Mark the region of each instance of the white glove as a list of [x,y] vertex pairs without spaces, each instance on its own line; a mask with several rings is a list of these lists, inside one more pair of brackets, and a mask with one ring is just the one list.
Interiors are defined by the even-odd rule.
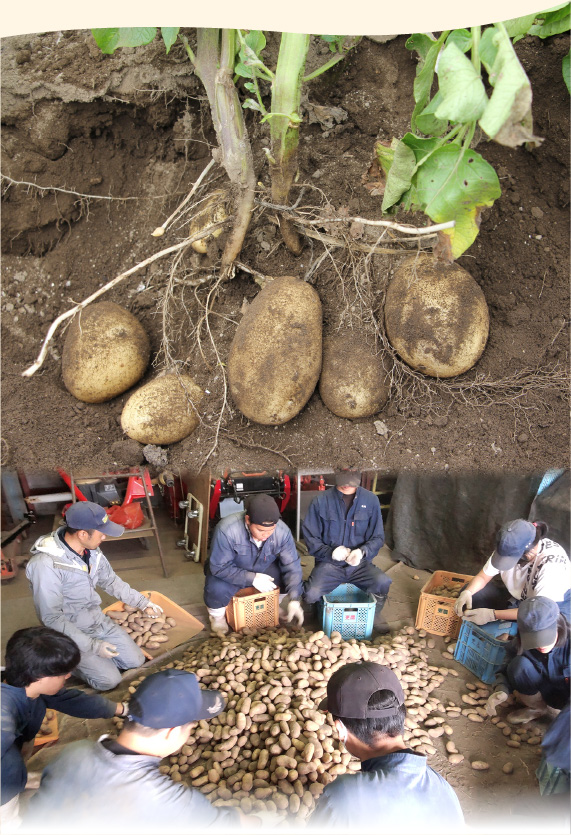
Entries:
[[458,617],[462,617],[464,608],[468,609],[472,609],[472,596],[471,592],[465,589],[459,595],[454,607],[455,612]]
[[164,610],[157,604],[150,602],[143,611],[147,617],[156,618],[163,614]]
[[485,706],[485,710],[489,716],[496,716],[496,709],[498,705],[504,702],[508,699],[508,694],[504,691],[499,690],[494,692],[489,696]]
[[337,546],[332,552],[332,559],[335,561],[345,561],[351,552],[350,549],[344,546]]
[[497,619],[493,609],[485,608],[479,608],[475,609],[470,609],[465,611],[463,617],[467,620],[477,625],[482,626]]
[[253,586],[261,592],[265,593],[273,590],[276,588],[276,584],[271,576],[263,573],[256,573],[253,580]]
[[358,548],[351,551],[350,552],[346,559],[347,564],[353,567],[355,567],[359,565],[364,555],[362,549]]
[[299,600],[292,600],[288,603],[287,610],[287,616],[286,621],[289,623],[295,620],[297,626],[300,627],[302,626],[304,619],[303,609]]
[[115,657],[119,655],[116,646],[109,642],[105,641],[101,641],[97,649],[97,656],[104,658],[111,658]]

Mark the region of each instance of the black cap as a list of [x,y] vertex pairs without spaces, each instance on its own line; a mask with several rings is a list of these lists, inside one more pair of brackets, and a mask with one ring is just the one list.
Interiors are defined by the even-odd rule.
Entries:
[[[328,711],[341,718],[367,719],[395,715],[404,703],[405,697],[400,683],[396,675],[390,668],[373,662],[365,661],[345,665],[334,673],[327,684],[327,696],[319,705],[319,710]],[[372,694],[380,690],[389,690],[395,695],[395,705],[382,708],[367,705]]]
[[336,486],[350,486],[359,487],[361,482],[361,472],[353,470],[344,470],[335,474],[335,480]]
[[246,512],[251,523],[258,526],[267,527],[275,526],[281,517],[280,512],[274,499],[270,496],[266,494],[256,494],[250,498],[247,504]]
[[536,525],[524,519],[517,519],[502,526],[497,536],[496,549],[492,555],[491,565],[499,571],[510,570],[533,544],[536,536]]

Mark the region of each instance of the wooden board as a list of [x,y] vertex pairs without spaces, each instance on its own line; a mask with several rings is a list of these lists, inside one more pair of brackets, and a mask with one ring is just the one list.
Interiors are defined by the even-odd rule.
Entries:
[[[140,648],[148,659],[152,659],[190,640],[204,628],[202,623],[163,594],[155,591],[142,591],[141,593],[162,608],[165,616],[173,617],[177,622],[176,626],[166,631],[169,640],[163,643],[155,650],[147,650],[143,647]],[[124,605],[120,600],[102,610],[105,614],[110,611],[124,611]]]
[[59,738],[57,713],[54,709],[49,709],[53,711],[53,719],[49,720],[48,722],[50,729],[50,734],[42,734],[38,733],[34,739],[34,748],[40,747],[50,743],[56,742]]

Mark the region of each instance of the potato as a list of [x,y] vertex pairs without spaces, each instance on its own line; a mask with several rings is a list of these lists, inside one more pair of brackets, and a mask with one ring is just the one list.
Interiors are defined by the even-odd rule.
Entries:
[[82,401],[90,403],[98,403],[114,398],[130,388],[142,377],[148,364],[150,355],[150,344],[148,336],[140,322],[127,310],[111,302],[101,302],[86,307],[75,316],[67,332],[62,355],[62,373],[64,385],[73,396]]
[[388,287],[385,304],[385,323],[388,339],[404,361],[417,370],[427,375],[446,378],[462,374],[476,363],[484,351],[489,331],[489,313],[483,292],[473,278],[462,268],[455,264],[448,266],[439,265],[426,253],[406,259],[398,268]]
[[195,409],[199,404],[203,396],[202,391],[187,374],[168,374],[157,378],[143,386],[131,395],[124,406],[121,418],[122,429],[131,438],[144,444],[164,445],[177,442],[192,433],[199,424],[199,417]]
[[381,354],[376,351],[373,342],[360,333],[348,329],[326,337],[323,341],[323,362],[319,386],[319,393],[326,407],[337,416],[345,418],[358,418],[367,417],[379,412],[387,400],[390,384]]
[[230,348],[227,368],[230,392],[237,407],[248,418],[263,425],[277,425],[285,423],[297,415],[308,401],[319,379],[322,355],[322,314],[321,303],[315,290],[308,284],[296,278],[286,276],[273,279],[265,286],[249,306],[238,326]]

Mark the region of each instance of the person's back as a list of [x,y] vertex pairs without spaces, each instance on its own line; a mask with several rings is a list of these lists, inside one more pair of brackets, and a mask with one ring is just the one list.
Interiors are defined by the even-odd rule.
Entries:
[[192,790],[184,783],[177,783],[159,771],[160,760],[155,756],[127,753],[115,753],[117,743],[109,738],[95,742],[85,740],[68,745],[59,757],[45,768],[39,792],[31,799],[24,821],[23,832],[62,833],[94,832],[149,833],[203,832],[206,828],[230,826],[237,823],[235,813],[231,816],[227,810],[214,808],[198,790]]

